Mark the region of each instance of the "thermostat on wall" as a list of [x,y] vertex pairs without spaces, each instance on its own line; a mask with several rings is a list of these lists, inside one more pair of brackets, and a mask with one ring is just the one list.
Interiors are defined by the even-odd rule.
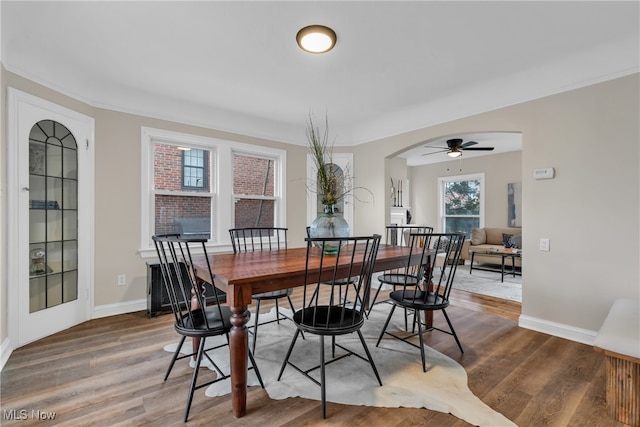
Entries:
[[539,169],[534,169],[533,173],[534,179],[538,180],[545,179],[550,179],[554,178],[555,172],[554,168],[543,168]]

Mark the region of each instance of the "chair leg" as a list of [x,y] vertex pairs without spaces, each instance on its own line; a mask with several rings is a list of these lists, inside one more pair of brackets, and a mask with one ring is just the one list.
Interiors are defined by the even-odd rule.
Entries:
[[332,336],[332,341],[331,339],[332,345],[332,358],[335,358],[335,347],[336,347],[335,343],[336,339],[335,336]]
[[386,330],[390,321],[396,306],[397,305],[393,304],[389,314],[382,330],[378,340],[376,344],[376,347],[378,347],[382,338],[383,337]]
[[278,299],[275,299],[276,316],[276,320],[277,324],[279,324],[280,316],[279,306]]
[[324,342],[324,336],[319,334],[320,350],[320,361],[321,367],[320,365],[321,373],[321,391],[322,413],[323,419],[326,419],[326,399],[325,376],[325,365]]
[[369,309],[367,315],[368,316],[369,316],[373,307],[374,306],[381,289],[384,285],[381,283],[379,283],[379,287],[377,289],[373,299],[371,301],[369,305]]
[[176,361],[186,337],[186,336],[182,335],[181,338],[177,348],[173,356],[165,375],[164,380],[165,381],[167,380],[174,365]]
[[293,349],[299,333],[300,333],[300,329],[296,329],[296,333],[295,333],[284,360],[279,374],[277,378],[278,382],[280,380],[282,376],[288,362],[290,356]]
[[201,338],[196,359],[196,366],[192,376],[192,380],[189,391],[188,396],[186,409],[185,411],[184,422],[187,422],[193,398],[193,396],[197,380],[200,365],[204,351],[206,338]]
[[442,311],[447,322],[449,326],[451,332],[462,354],[463,353],[464,353],[463,349],[455,331],[449,318],[446,312],[447,311],[443,309]]
[[288,294],[287,297],[292,313],[295,313],[295,309],[293,304],[292,301],[291,297]]
[[253,335],[252,352],[255,352],[255,350],[257,339],[258,334],[257,333],[259,322],[258,324],[259,318],[260,302],[259,298],[256,302],[256,311],[254,325]]
[[420,312],[417,310],[415,310],[417,314],[418,318],[417,317],[418,332],[420,348],[422,365],[423,367],[423,372],[426,372],[426,360],[424,348],[424,341],[423,332],[424,334],[422,327],[423,326],[422,321],[420,318]]
[[254,372],[255,372],[260,384],[263,389],[265,388],[264,385],[262,378],[255,361],[252,351],[249,351],[249,356]]
[[[291,297],[288,294],[287,297],[292,313],[295,313],[295,309],[293,304],[292,301]],[[301,335],[304,340],[305,338],[304,333],[301,332]]]
[[357,331],[357,332],[364,349],[368,358],[370,364],[378,381],[380,386],[382,386],[382,382],[379,375],[378,371],[371,355],[367,345],[362,334],[360,330]]

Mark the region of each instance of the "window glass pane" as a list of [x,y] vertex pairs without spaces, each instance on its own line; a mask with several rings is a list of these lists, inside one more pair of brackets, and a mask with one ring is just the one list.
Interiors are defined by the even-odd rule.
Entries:
[[63,271],[69,271],[78,269],[77,260],[77,241],[64,241],[63,244]]
[[47,270],[50,269],[54,272],[62,272],[62,242],[49,242],[46,246],[46,260]]
[[450,233],[465,233],[467,238],[471,238],[471,228],[479,228],[479,217],[447,217],[445,220],[445,232]]
[[154,143],[154,186],[155,190],[179,191],[189,190],[206,191],[210,191],[210,183],[208,177],[211,152],[206,150],[193,149],[185,151],[174,145]]
[[480,215],[480,182],[477,180],[471,180],[469,181],[463,181],[449,182],[445,183],[445,215]]
[[275,200],[269,200],[243,199],[238,199],[235,203],[235,221],[234,225],[236,228],[247,227],[275,227]]
[[77,169],[77,162],[76,151],[68,149],[63,149],[63,176],[66,178],[71,178],[76,179],[78,178]]
[[233,192],[236,194],[249,195],[274,196],[274,186],[275,176],[273,159],[262,158],[235,154],[234,160]]
[[63,239],[65,240],[78,239],[77,230],[77,211],[73,210],[64,210],[63,213]]
[[154,234],[162,234],[173,233],[191,236],[198,235],[210,236],[211,230],[211,198],[206,197],[155,195],[155,225]]
[[64,209],[77,209],[77,181],[73,180],[65,179],[63,181],[63,205]]
[[46,217],[47,221],[46,225],[47,233],[47,241],[57,241],[63,239],[63,211],[59,210],[50,210],[52,209],[46,211]]
[[77,299],[77,271],[76,270],[63,273],[63,302],[67,302],[72,301]]
[[61,273],[59,274],[54,274],[47,277],[47,286],[46,284],[47,292],[46,296],[47,300],[47,308],[55,306],[60,304],[64,301],[62,300],[63,288],[63,277]]
[[60,146],[56,146],[49,144],[46,151],[47,153],[47,160],[46,171],[47,175],[59,177],[62,176],[62,149]]
[[30,307],[30,313],[32,313],[46,308],[46,276],[41,276],[39,277],[31,278],[29,283],[30,283],[29,293]]

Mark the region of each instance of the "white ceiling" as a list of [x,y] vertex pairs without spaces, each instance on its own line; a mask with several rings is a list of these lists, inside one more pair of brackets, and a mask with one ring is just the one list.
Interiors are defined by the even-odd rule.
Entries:
[[[306,144],[304,125],[310,111],[322,121],[326,112],[336,145],[353,145],[637,72],[639,68],[640,2],[546,1],[525,2],[445,1],[273,2],[269,1],[131,2],[16,2],[0,1],[2,63],[6,69],[94,106],[160,118],[302,145]],[[298,49],[295,39],[296,31],[310,23],[331,26],[339,36],[336,47],[325,55],[312,55]],[[480,142],[482,135],[459,135]]]

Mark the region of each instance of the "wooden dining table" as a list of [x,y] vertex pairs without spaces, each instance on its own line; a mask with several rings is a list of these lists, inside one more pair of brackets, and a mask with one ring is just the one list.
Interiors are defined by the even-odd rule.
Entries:
[[[301,247],[282,250],[239,253],[214,254],[209,256],[215,285],[226,292],[228,304],[231,310],[230,354],[231,386],[231,393],[233,413],[237,418],[246,415],[247,399],[248,332],[246,325],[249,319],[248,307],[251,303],[253,294],[292,288],[304,285],[307,260],[307,247]],[[406,247],[380,244],[374,267],[374,272],[406,267],[410,254],[412,265],[421,262],[421,253],[411,254],[410,248]],[[197,277],[207,282],[211,280],[206,260],[193,261]],[[311,257],[309,262],[312,269],[314,263],[320,263],[320,253]]]

